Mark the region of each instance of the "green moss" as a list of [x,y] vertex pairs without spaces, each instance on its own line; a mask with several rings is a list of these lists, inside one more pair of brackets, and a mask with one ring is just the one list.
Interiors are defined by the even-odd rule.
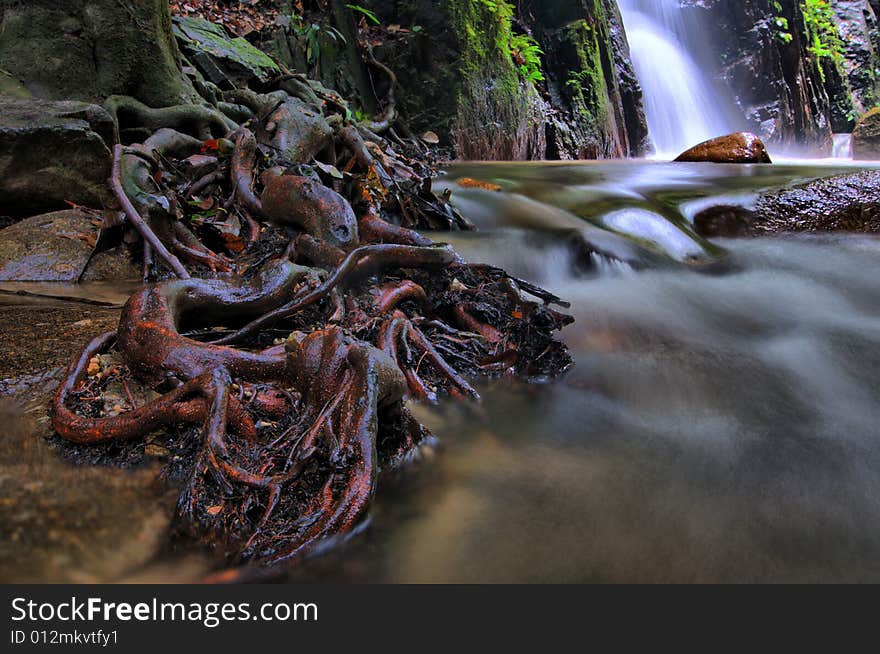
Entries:
[[251,71],[259,78],[264,78],[280,70],[272,58],[251,44],[245,38],[230,38],[226,33],[223,27],[200,18],[175,18],[175,33],[179,36],[194,43],[196,47],[218,58],[233,62]]
[[513,36],[512,15],[509,5],[488,0],[452,0],[449,4],[451,26],[459,41],[460,55],[458,66],[461,81],[457,99],[458,112],[459,154],[465,157],[523,158],[540,148],[535,133],[535,113],[540,100],[533,84],[523,78],[511,56],[510,45]]
[[566,84],[567,90],[570,95],[572,105],[579,114],[584,117],[593,129],[598,129],[605,122],[608,109],[608,99],[607,84],[602,63],[602,53],[610,51],[610,44],[607,40],[607,35],[602,35],[584,19],[570,24],[565,28],[565,38],[573,48],[579,65],[577,69],[571,71]]
[[4,95],[19,98],[28,98],[32,96],[29,90],[17,80],[7,71],[0,67],[0,95]]
[[583,157],[619,156],[627,152],[626,136],[620,132],[623,118],[620,113],[622,100],[615,65],[615,49],[612,37],[612,16],[607,12],[614,11],[606,0],[589,0],[588,5],[575,14],[563,15],[567,22],[560,22],[546,36],[554,58],[550,65],[558,91],[565,99],[565,105],[571,113],[570,119],[571,133],[561,145],[570,153]]

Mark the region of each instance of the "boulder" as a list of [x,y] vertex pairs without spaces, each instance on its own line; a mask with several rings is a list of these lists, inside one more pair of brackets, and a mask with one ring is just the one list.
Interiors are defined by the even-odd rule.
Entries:
[[0,96],[0,206],[6,215],[26,216],[65,207],[65,200],[84,205],[100,206],[108,195],[107,180],[110,174],[111,154],[106,143],[112,143],[113,124],[110,115],[99,106],[73,101],[56,102]]
[[139,281],[143,278],[140,266],[134,261],[128,246],[123,244],[111,249],[99,252],[93,256],[86,270],[81,279],[85,282],[94,281],[110,281],[116,283],[130,281]]
[[96,240],[99,227],[92,216],[77,210],[66,210],[28,218],[0,231],[0,281],[76,282],[88,263]]
[[200,18],[175,18],[173,31],[185,55],[211,83],[227,87],[254,80],[265,83],[281,72],[278,66],[270,57],[243,38],[230,38],[222,26]]
[[168,0],[26,0],[0,3],[0,67],[35,96],[44,99],[98,101],[112,95],[130,95],[152,107],[158,107],[196,101],[199,97],[181,70],[177,45],[171,34],[171,19]]
[[852,139],[852,151],[854,159],[869,160],[880,159],[880,106],[864,114],[859,120],[853,132]]
[[747,132],[739,132],[712,139],[699,144],[681,154],[675,161],[682,162],[732,163],[737,164],[762,163],[768,164],[772,162],[765,146],[761,139],[754,134]]

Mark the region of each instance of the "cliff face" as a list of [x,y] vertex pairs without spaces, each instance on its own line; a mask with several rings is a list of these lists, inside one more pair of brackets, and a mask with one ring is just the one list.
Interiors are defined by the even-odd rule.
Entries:
[[843,58],[838,61],[828,58],[818,59],[810,50],[812,38],[805,24],[801,0],[751,0],[747,2],[730,2],[726,0],[682,0],[688,11],[700,15],[717,47],[715,57],[716,74],[734,90],[738,105],[751,129],[772,143],[794,146],[804,146],[828,152],[832,132],[850,132],[858,115],[874,107],[880,99],[880,28],[877,17],[880,0],[836,0],[832,3],[833,17],[844,46]]
[[830,151],[832,133],[830,113],[831,102],[820,70],[812,60],[807,49],[809,44],[799,0],[751,0],[747,2],[731,2],[727,0],[688,0],[688,10],[704,14],[701,18],[717,48],[715,53],[717,74],[733,89],[737,103],[751,129],[768,142],[785,145],[802,145]]
[[[880,100],[880,24],[877,17],[877,12],[880,8],[880,0],[834,0],[833,7],[837,25],[846,48],[845,57],[841,63],[841,67],[848,85],[847,91],[850,97],[853,110],[857,113],[864,113],[876,106]],[[848,116],[847,127],[852,128],[852,116]]]
[[617,4],[614,0],[526,0],[521,5],[523,17],[545,53],[546,88],[556,116],[549,126],[548,153],[549,158],[598,158],[636,156],[644,154],[647,147],[647,127],[642,104],[642,92],[632,66],[628,44]]
[[[375,49],[376,57],[395,71],[399,81],[399,103],[414,132],[433,130],[463,159],[565,159],[640,156],[646,151],[647,131],[639,86],[633,72],[620,17],[614,0],[523,0],[508,21],[497,10],[498,3],[485,0],[393,0],[370,5],[384,25],[398,25],[418,32],[404,41],[385,43]],[[545,79],[531,82],[524,74],[520,57],[510,46],[511,36],[531,35],[542,50],[540,72]]]

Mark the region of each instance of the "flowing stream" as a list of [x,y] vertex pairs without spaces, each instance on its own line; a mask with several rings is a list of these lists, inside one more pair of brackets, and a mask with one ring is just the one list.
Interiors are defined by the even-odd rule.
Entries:
[[[492,262],[545,285],[571,301],[577,322],[562,334],[578,362],[570,375],[558,383],[534,387],[502,383],[485,389],[482,407],[445,406],[420,412],[446,446],[435,462],[379,497],[371,530],[341,551],[295,574],[296,580],[431,582],[541,582],[880,581],[880,329],[880,240],[863,236],[787,237],[717,242],[724,252],[712,251],[688,233],[688,216],[707,202],[748,202],[752,191],[837,172],[829,168],[798,166],[747,167],[617,162],[574,164],[482,164],[453,166],[445,183],[482,232],[450,239],[468,258]],[[658,258],[645,270],[631,251],[630,263],[596,254],[603,264],[581,273],[569,247],[574,231],[611,252],[620,244],[599,238],[609,226],[636,238]],[[462,176],[498,183],[503,193],[459,188],[453,181]]]
[[678,0],[620,0],[619,4],[626,28],[634,66],[644,93],[644,100],[650,138],[658,158],[670,159],[687,149],[703,141],[734,131],[734,125],[727,118],[726,98],[722,90],[714,87],[698,65],[700,44],[693,39],[698,32],[686,23]]

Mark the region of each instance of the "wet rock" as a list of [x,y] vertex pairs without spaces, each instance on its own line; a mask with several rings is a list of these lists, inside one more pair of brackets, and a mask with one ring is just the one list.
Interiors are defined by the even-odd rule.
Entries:
[[[615,0],[579,2],[568,0],[523,0],[519,5],[516,32],[525,31],[536,39],[542,51],[542,82],[536,85],[526,80],[520,68],[521,61],[506,50],[512,27],[494,13],[491,3],[468,1],[409,0],[371,4],[384,25],[419,26],[420,30],[400,39],[387,39],[375,49],[376,58],[393,68],[398,78],[397,102],[402,114],[407,116],[416,134],[430,131],[438,135],[441,146],[453,146],[457,158],[481,160],[567,159],[642,156],[647,146],[647,129],[640,87],[634,73],[622,21]],[[347,88],[332,78],[329,83],[343,92]]]
[[0,281],[35,281],[76,282],[86,266],[97,236],[98,227],[93,223],[93,218],[82,212],[74,210],[67,210],[31,217],[0,231]]
[[108,196],[107,181],[110,173],[111,155],[106,143],[112,143],[113,123],[108,113],[96,105],[72,101],[54,102],[22,98],[0,97],[0,207],[11,215],[30,215],[63,207],[70,201],[84,205],[100,206]]
[[826,232],[835,231],[880,233],[880,171],[863,171],[858,173],[835,176],[814,181],[788,189],[763,194],[756,203],[753,230],[758,233],[777,232]]
[[114,248],[95,254],[82,277],[82,281],[133,281],[142,279],[142,272],[139,266],[133,259],[131,253],[126,245],[121,245]]
[[754,220],[754,212],[742,206],[732,205],[719,205],[702,210],[694,216],[694,230],[701,236],[705,238],[729,238],[743,236],[751,233],[752,224]]
[[679,162],[698,162],[743,164],[752,163],[772,163],[765,145],[756,135],[746,132],[740,132],[716,138],[697,145],[683,153],[674,161]]
[[[821,73],[808,49],[813,44],[805,28],[802,0],[750,0],[744,3],[725,0],[683,1],[685,12],[692,12],[698,16],[710,44],[700,65],[711,70],[735,92],[736,106],[742,109],[741,121],[768,143],[810,146],[821,152],[830,153],[832,133],[830,118],[831,104]],[[791,38],[780,38],[781,28],[774,22],[777,17],[789,26],[785,31]],[[825,77],[835,72],[826,66]]]
[[28,98],[33,96],[23,84],[4,69],[0,68],[0,96],[5,96],[23,98]]
[[849,84],[849,94],[852,100],[853,108],[858,112],[864,112],[875,106],[880,98],[880,79],[877,75],[877,71],[880,67],[880,52],[877,47],[880,43],[880,26],[874,9],[868,0],[835,0],[831,5],[835,20],[845,47],[844,56],[841,64]]
[[265,83],[281,71],[272,59],[243,38],[230,38],[222,26],[200,18],[174,18],[174,33],[184,53],[209,81],[215,84],[229,87],[241,82],[256,80]]
[[852,139],[852,151],[854,159],[865,159],[869,160],[880,159],[880,106],[870,111],[860,118],[853,132]]

